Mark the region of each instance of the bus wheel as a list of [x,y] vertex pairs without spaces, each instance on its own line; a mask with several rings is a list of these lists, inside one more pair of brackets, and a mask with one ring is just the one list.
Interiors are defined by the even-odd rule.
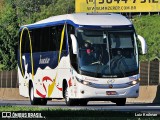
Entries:
[[126,98],[120,98],[116,100],[116,105],[119,106],[125,106],[126,102]]
[[66,84],[65,92],[65,96],[64,94],[66,105],[69,106],[73,106],[74,104],[74,100],[69,98],[68,91],[68,86]]
[[47,99],[43,98],[41,99],[40,100],[39,104],[42,105],[46,105],[47,103]]
[[79,105],[82,106],[86,106],[88,102],[87,100],[79,100]]
[[30,95],[29,93],[30,97],[31,106],[32,105],[38,105],[39,103],[39,99],[34,97],[34,89],[32,83],[29,90]]

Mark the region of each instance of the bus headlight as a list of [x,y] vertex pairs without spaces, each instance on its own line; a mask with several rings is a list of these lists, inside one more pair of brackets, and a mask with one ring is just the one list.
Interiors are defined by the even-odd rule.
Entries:
[[135,80],[128,83],[130,85],[135,85],[139,83],[139,80]]
[[82,80],[76,77],[77,81],[85,85],[91,85],[91,83],[87,81]]
[[85,85],[89,85],[89,82],[85,81],[83,81],[84,86]]
[[138,84],[137,83],[137,81],[132,81],[132,85]]

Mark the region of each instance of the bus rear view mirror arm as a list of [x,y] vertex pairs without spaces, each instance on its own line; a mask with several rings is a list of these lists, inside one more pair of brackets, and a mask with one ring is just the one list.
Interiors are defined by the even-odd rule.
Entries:
[[142,36],[138,35],[138,38],[141,43],[142,53],[142,54],[146,54],[147,52],[147,45],[145,40]]
[[73,54],[77,54],[77,46],[78,46],[76,37],[74,36],[76,35],[71,34],[70,37],[71,37],[72,43]]

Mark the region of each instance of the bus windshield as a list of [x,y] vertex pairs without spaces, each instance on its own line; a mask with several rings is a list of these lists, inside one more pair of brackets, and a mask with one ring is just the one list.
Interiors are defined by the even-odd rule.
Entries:
[[135,36],[134,38],[135,33],[132,31],[115,31],[99,30],[95,30],[79,29],[77,32],[77,37],[79,48],[78,60],[79,62],[79,68],[81,72],[81,74],[86,74],[90,76],[99,77],[125,77],[133,75],[138,74],[138,60],[136,47],[135,40]]

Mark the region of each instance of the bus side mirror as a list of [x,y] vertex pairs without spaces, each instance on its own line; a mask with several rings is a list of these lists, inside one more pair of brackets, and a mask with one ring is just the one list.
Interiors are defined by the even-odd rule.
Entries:
[[142,54],[146,54],[147,52],[147,45],[145,40],[142,36],[138,35],[138,38],[141,43],[142,53]]
[[77,54],[77,50],[78,46],[76,37],[74,37],[76,36],[72,34],[70,35],[72,42],[72,44],[73,54]]

